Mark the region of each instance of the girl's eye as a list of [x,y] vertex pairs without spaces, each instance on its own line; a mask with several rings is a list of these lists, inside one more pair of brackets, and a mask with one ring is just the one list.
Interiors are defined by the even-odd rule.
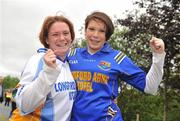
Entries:
[[101,33],[105,33],[105,30],[100,30]]
[[88,30],[93,31],[96,29],[94,28],[88,28]]

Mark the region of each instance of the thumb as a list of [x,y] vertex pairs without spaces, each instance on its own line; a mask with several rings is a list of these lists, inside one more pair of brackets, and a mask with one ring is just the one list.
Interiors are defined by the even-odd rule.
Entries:
[[152,37],[150,41],[150,46],[156,45],[155,44],[155,39],[157,38],[153,37]]

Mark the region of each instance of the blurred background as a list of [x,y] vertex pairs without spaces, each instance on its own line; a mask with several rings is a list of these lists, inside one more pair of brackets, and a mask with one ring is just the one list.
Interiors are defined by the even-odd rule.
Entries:
[[95,10],[99,10],[108,14],[113,20],[115,27],[115,32],[108,42],[116,49],[123,51],[127,55],[139,66],[147,72],[150,68],[152,57],[152,53],[149,44],[149,40],[153,35],[164,40],[166,48],[166,56],[164,68],[164,75],[157,94],[153,95],[145,94],[136,90],[124,82],[119,79],[119,96],[117,99],[117,103],[121,110],[124,120],[125,121],[179,121],[180,117],[180,50],[180,1],[178,0],[115,0],[111,1],[107,0],[93,0],[89,1],[85,0],[9,0],[1,0],[0,3],[0,75],[1,79],[0,88],[0,100],[2,96],[4,100],[0,104],[0,121],[7,121],[11,110],[12,110],[11,105],[12,107],[11,101],[9,106],[5,105],[5,93],[13,90],[15,86],[19,81],[21,72],[26,62],[36,51],[41,46],[38,39],[39,30],[44,19],[47,15],[55,15],[57,11],[61,11],[57,14],[65,15],[74,22],[76,33],[76,40],[74,44],[75,47],[82,47],[86,45],[83,35],[84,18],[90,13]]

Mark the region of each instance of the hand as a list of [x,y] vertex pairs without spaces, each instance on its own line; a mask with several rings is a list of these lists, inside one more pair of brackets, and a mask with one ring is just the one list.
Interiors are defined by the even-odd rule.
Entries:
[[54,54],[58,57],[63,61],[66,57],[66,55],[67,49],[66,51],[60,50],[54,50]]
[[46,65],[50,67],[55,68],[57,67],[56,60],[56,56],[52,50],[50,49],[48,49],[44,56],[44,60]]
[[163,40],[155,37],[152,37],[150,41],[150,45],[153,52],[161,54],[162,53],[165,51],[165,46]]

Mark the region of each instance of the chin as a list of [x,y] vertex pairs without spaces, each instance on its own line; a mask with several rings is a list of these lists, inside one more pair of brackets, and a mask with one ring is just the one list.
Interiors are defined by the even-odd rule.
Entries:
[[95,51],[99,50],[101,48],[94,47],[90,48]]

